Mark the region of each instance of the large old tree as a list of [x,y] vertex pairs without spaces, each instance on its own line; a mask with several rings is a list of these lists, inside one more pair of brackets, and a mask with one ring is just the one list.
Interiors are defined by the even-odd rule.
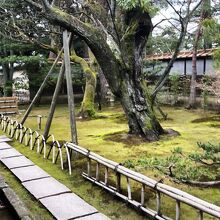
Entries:
[[[36,7],[37,10],[41,10],[43,15],[52,23],[61,27],[81,37],[86,43],[92,51],[104,73],[115,96],[119,98],[128,120],[129,128],[129,133],[143,136],[149,140],[157,140],[160,134],[164,131],[155,116],[149,97],[145,97],[141,82],[142,70],[142,54],[149,35],[152,29],[152,24],[148,9],[148,4],[143,6],[138,4],[134,6],[119,7],[106,1],[93,1],[81,5],[77,4],[73,4],[67,1],[63,1],[62,8],[53,7],[51,3],[47,0],[39,1],[33,1],[27,0],[32,7]],[[105,22],[109,20],[112,22]]]
[[[172,62],[167,67],[164,75],[159,82],[153,95],[148,93],[147,89],[143,90],[142,75],[142,71],[143,51],[149,36],[152,31],[151,13],[155,10],[152,6],[152,2],[147,0],[136,1],[130,0],[99,0],[75,1],[63,0],[60,7],[54,7],[54,1],[42,0],[25,0],[33,8],[39,11],[50,23],[61,27],[82,38],[91,50],[99,64],[107,80],[114,95],[120,100],[128,120],[129,130],[130,134],[140,135],[149,140],[157,140],[164,131],[156,117],[152,106],[155,98],[155,94],[158,92],[167,76],[172,65]],[[182,32],[174,56],[174,60],[177,54],[186,30],[186,25],[189,19],[189,10],[187,10],[186,16],[178,15],[181,19],[181,28]],[[186,5],[190,7],[191,1],[187,0]],[[21,4],[24,2],[20,0]]]

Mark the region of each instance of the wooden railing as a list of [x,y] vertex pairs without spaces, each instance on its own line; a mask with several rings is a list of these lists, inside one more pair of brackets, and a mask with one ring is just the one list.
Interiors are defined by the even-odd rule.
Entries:
[[[36,149],[37,153],[43,153],[43,158],[52,158],[52,162],[55,163],[60,159],[61,169],[64,169],[64,161],[67,161],[70,176],[72,172],[70,152],[75,152],[87,158],[87,172],[82,174],[83,177],[92,182],[112,193],[116,196],[146,213],[149,217],[160,220],[165,219],[171,219],[163,214],[161,197],[164,195],[168,197],[176,203],[175,214],[175,219],[179,220],[181,216],[181,204],[184,203],[198,211],[198,220],[204,220],[204,214],[207,214],[220,220],[220,207],[207,202],[175,188],[154,180],[144,175],[126,168],[120,164],[102,157],[99,155],[77,145],[70,143],[66,143],[62,145],[57,141],[55,139],[51,134],[47,140],[39,133],[23,126],[17,122],[12,120],[8,117],[1,115],[0,118],[0,124],[3,131],[7,133],[13,138],[17,139],[21,143],[23,143],[32,150]],[[147,207],[145,202],[146,198],[146,188],[150,188],[150,190],[154,191],[156,195],[156,207],[155,209]],[[140,199],[138,200],[132,193],[132,186],[131,181],[140,185]],[[125,178],[126,183],[122,185],[122,179]],[[126,192],[122,189],[126,184]],[[95,173],[93,168],[95,164]],[[113,179],[112,175],[113,173],[115,177]],[[48,144],[49,140],[51,144]],[[189,219],[192,219],[191,215]]]

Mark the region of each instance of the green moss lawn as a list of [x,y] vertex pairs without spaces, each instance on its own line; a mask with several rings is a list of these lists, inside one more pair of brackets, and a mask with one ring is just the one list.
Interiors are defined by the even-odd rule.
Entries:
[[[165,157],[171,154],[171,150],[175,147],[181,147],[186,155],[187,154],[197,149],[196,142],[210,142],[214,144],[220,143],[220,115],[216,112],[205,112],[202,110],[197,110],[189,111],[182,108],[170,108],[166,107],[162,109],[168,114],[168,121],[160,121],[165,129],[171,128],[179,132],[182,135],[175,137],[163,136],[159,142],[147,142],[141,139],[128,136],[127,133],[128,130],[125,117],[120,106],[105,108],[100,112],[97,113],[97,118],[90,120],[77,120],[77,127],[78,131],[79,145],[97,153],[109,159],[122,163],[127,160],[137,159],[144,156],[149,157]],[[55,165],[49,160],[43,159],[42,155],[38,155],[35,151],[32,151],[15,141],[11,144],[22,153],[57,179],[66,185],[85,200],[112,219],[122,219],[126,220],[141,219],[146,219],[145,217],[110,194],[82,178],[81,174],[86,165],[81,158],[74,157],[73,170],[73,175],[71,176],[65,171],[61,171],[59,164]],[[140,172],[157,180],[163,179],[165,183],[176,187],[215,204],[220,206],[220,189],[216,188],[206,188],[204,189],[175,183],[158,171],[150,169],[140,169]],[[24,190],[13,176],[1,164],[0,169],[0,173],[18,194],[28,207],[36,219],[43,220],[52,219],[48,212]],[[68,109],[66,105],[58,105],[51,130],[57,140],[64,140],[68,141],[70,139],[69,128]],[[24,125],[37,130],[37,120],[36,115],[43,114],[43,125],[45,124],[49,106],[42,106],[34,109]],[[173,219],[175,215],[173,212],[175,204],[165,197],[161,197],[164,203],[162,210]],[[182,219],[190,219],[197,214],[184,204],[182,214]],[[149,198],[147,200],[147,204],[151,207],[155,207],[155,195],[152,191],[147,189]],[[138,186],[134,186],[134,196],[139,197]],[[212,119],[199,121],[195,119],[207,118],[208,116]],[[22,118],[22,114],[13,117],[19,120]],[[205,219],[211,219],[206,216]]]

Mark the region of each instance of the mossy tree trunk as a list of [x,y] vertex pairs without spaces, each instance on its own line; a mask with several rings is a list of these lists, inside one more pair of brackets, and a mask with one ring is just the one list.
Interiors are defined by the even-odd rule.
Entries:
[[123,80],[121,84],[121,103],[128,119],[129,131],[130,134],[140,135],[148,140],[153,141],[158,139],[159,135],[163,133],[163,129],[159,123],[155,116],[154,110],[152,108],[150,103],[151,101],[146,99],[144,95],[144,92],[141,86],[136,86],[138,85],[134,83],[133,79],[129,77],[129,74],[125,74],[127,75],[126,79]]
[[94,101],[95,97],[96,81],[96,75],[95,73],[91,71],[87,71],[86,76],[86,84],[83,99],[79,112],[79,116],[83,117],[81,118],[86,118],[93,117],[95,114],[95,110]]
[[86,77],[86,84],[83,99],[78,115],[83,118],[93,117],[95,114],[95,106],[94,102],[95,98],[96,80],[97,73],[96,75],[96,73],[89,65],[84,59],[76,55],[75,51],[71,51],[73,52],[73,55],[71,57],[71,61],[75,62],[81,65],[81,66]]
[[[129,11],[122,11],[116,15],[119,16],[115,21],[119,22],[120,30],[113,29],[113,32],[117,32],[116,37],[112,37],[108,32],[106,26],[101,24],[101,20],[95,25],[92,23],[84,23],[84,21],[72,15],[51,6],[47,0],[43,0],[42,2],[44,6],[45,16],[51,23],[58,25],[81,37],[88,45],[105,75],[109,85],[114,95],[120,100],[128,120],[129,130],[130,133],[142,136],[149,140],[158,140],[159,135],[163,133],[163,130],[155,116],[150,98],[146,98],[144,95],[143,88],[141,87],[142,67],[142,56],[145,45],[152,28],[151,18],[148,13],[137,7]],[[106,15],[102,14],[102,18]],[[113,25],[114,29],[117,25]]]

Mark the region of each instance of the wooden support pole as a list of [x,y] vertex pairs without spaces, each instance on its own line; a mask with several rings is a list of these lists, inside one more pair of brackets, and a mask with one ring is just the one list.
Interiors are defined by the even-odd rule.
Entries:
[[50,109],[47,120],[44,131],[44,134],[43,134],[46,140],[47,140],[47,138],[49,134],[50,129],[52,121],[56,106],[57,102],[57,101],[61,87],[64,76],[65,71],[64,62],[63,60],[62,66],[61,66],[57,82],[55,90],[53,96],[51,104]]
[[78,144],[77,137],[76,122],[75,118],[75,114],[74,109],[75,111],[74,101],[74,97],[72,83],[71,69],[70,62],[70,56],[68,40],[68,33],[66,29],[63,33],[63,38],[64,56],[65,68],[67,87],[68,102],[70,117],[71,135],[72,142],[75,144]]
[[36,102],[40,96],[42,92],[45,87],[50,76],[52,74],[55,67],[57,63],[63,52],[63,48],[62,48],[53,64],[50,69],[44,80],[41,85],[38,91],[32,101],[25,113],[21,121],[22,126],[25,122],[33,107]]

